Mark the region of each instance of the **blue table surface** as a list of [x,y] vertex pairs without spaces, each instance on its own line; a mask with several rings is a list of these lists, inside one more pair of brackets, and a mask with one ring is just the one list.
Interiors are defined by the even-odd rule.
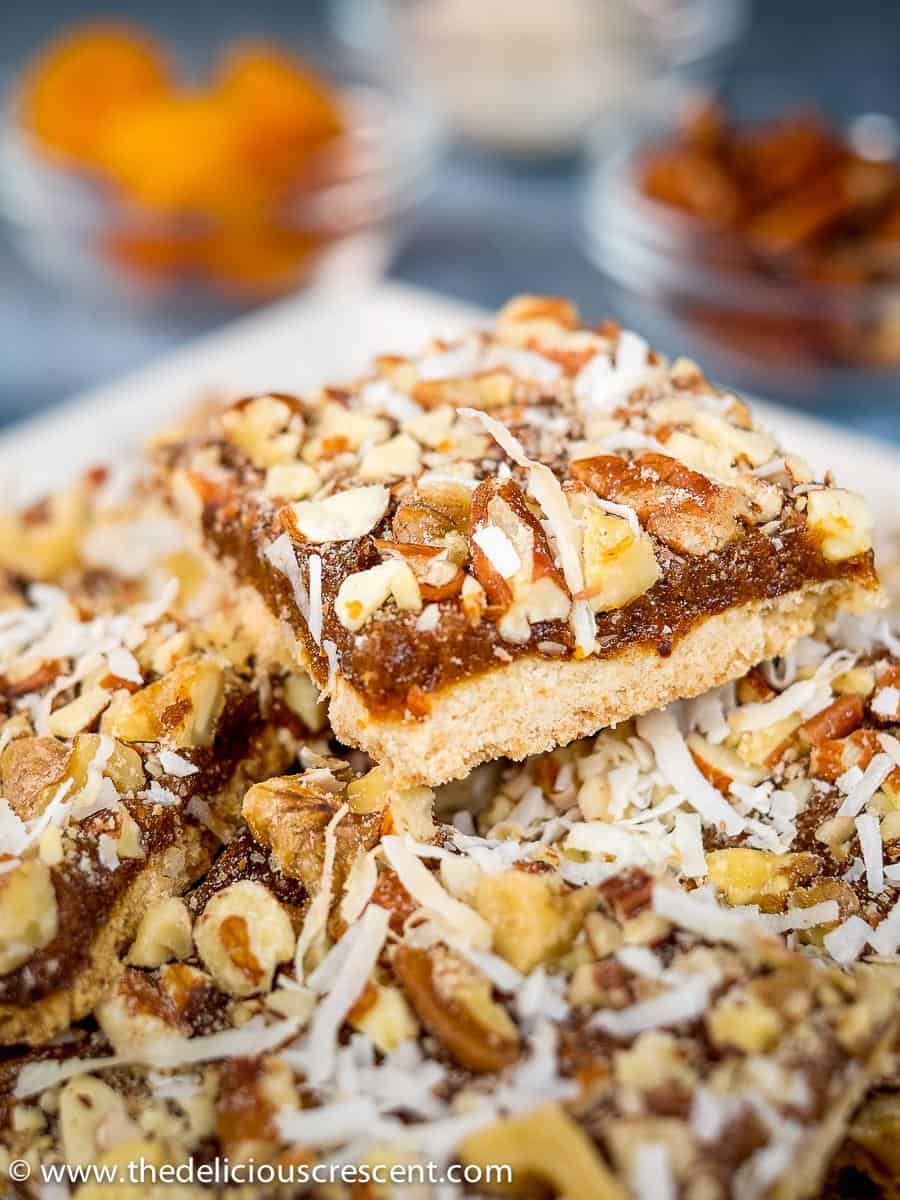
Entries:
[[[449,152],[394,261],[391,276],[492,307],[518,291],[550,291],[570,295],[591,315],[604,313],[604,288],[577,243],[578,163],[570,162],[534,167],[506,164],[458,147]],[[210,316],[139,319],[123,314],[96,311],[31,276],[0,232],[0,424],[8,423],[166,352],[218,323]],[[900,72],[900,4],[895,0],[859,0],[851,7],[829,0],[757,0],[749,29],[734,53],[735,64],[789,70],[796,61],[812,69],[871,70],[874,62]],[[299,40],[306,24],[321,21],[324,0],[256,3],[250,15],[238,0],[197,0],[189,6],[170,0],[124,0],[112,9],[148,21],[165,36],[197,39],[214,23],[218,40],[236,33],[264,31]],[[62,23],[94,11],[73,0],[49,0],[38,6],[17,6],[4,14],[0,51],[0,84],[9,79],[28,53]],[[852,394],[815,409],[819,414],[900,444],[900,389],[887,387],[883,398],[863,405]]]

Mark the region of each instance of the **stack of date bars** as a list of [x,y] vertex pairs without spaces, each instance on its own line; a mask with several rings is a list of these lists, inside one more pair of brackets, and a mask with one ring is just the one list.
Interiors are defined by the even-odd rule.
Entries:
[[[900,1079],[894,1059],[900,972],[900,637],[873,567],[872,519],[863,501],[781,448],[738,398],[713,386],[691,360],[666,361],[632,331],[586,324],[563,299],[521,296],[502,309],[492,329],[375,361],[365,377],[303,396],[262,394],[201,410],[157,436],[138,469],[100,468],[33,509],[0,520],[0,1173],[12,1197],[171,1196],[172,1189],[128,1177],[128,1163],[190,1167],[179,1195],[450,1200],[497,1195],[564,1200],[852,1200],[900,1196]],[[93,1164],[122,1172],[116,1185],[77,1181],[50,1193],[41,1170]],[[228,1183],[226,1164],[269,1168]]]

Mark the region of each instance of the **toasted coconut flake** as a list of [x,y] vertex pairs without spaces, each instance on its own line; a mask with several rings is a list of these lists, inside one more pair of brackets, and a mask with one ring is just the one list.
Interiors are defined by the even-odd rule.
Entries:
[[337,826],[350,810],[345,803],[335,813],[325,830],[322,870],[318,889],[307,912],[297,943],[295,955],[295,973],[298,983],[302,983],[304,976],[304,965],[307,954],[317,943],[324,941],[327,922],[330,909],[336,846],[336,834]]
[[662,1143],[642,1143],[636,1147],[632,1169],[632,1185],[639,1200],[676,1200],[677,1190],[668,1147]]
[[194,763],[180,755],[168,749],[162,749],[159,754],[159,762],[166,774],[178,778],[188,777],[197,773],[199,769]]
[[744,829],[744,820],[700,772],[671,713],[666,711],[658,711],[637,718],[638,734],[651,745],[661,772],[668,781],[700,814],[707,823],[717,827],[721,826],[729,835],[736,836]]
[[310,1028],[307,1073],[310,1082],[315,1085],[328,1078],[333,1068],[338,1035],[348,1013],[362,992],[376,964],[386,938],[391,914],[379,905],[369,904],[358,924],[352,928],[355,934],[353,943],[328,993],[315,1012]]
[[492,931],[490,925],[475,910],[451,897],[402,838],[395,836],[386,836],[381,840],[385,855],[403,885],[413,898],[440,918],[470,945],[477,949],[488,950],[492,942]]
[[859,915],[852,915],[825,936],[824,945],[829,954],[841,965],[848,965],[858,959],[873,932],[871,927]]
[[886,752],[874,756],[860,778],[853,786],[836,815],[852,817],[857,816],[895,768],[894,760]]
[[654,911],[665,917],[678,927],[706,938],[711,938],[739,946],[747,944],[756,932],[762,932],[764,928],[752,912],[723,908],[712,900],[699,898],[696,893],[687,893],[675,887],[657,883],[653,888],[652,905]]
[[866,871],[868,892],[873,896],[878,896],[883,890],[885,885],[884,876],[883,846],[879,818],[870,812],[858,815],[855,822]]
[[890,955],[896,953],[900,944],[900,901],[898,901],[869,938],[869,943],[878,955]]
[[322,558],[318,555],[310,555],[308,561],[309,585],[309,610],[308,626],[310,634],[317,645],[321,645],[323,617],[322,594]]
[[473,535],[473,540],[486,555],[497,572],[504,580],[512,578],[521,570],[522,562],[514,546],[507,535],[496,525],[488,524],[477,529]]
[[682,874],[689,878],[704,878],[708,873],[706,858],[704,851],[700,816],[696,813],[677,813],[675,817],[675,846],[680,855]]
[[274,568],[286,576],[292,587],[295,602],[303,618],[308,620],[310,610],[308,593],[303,583],[292,542],[288,534],[282,533],[265,550],[265,556]]
[[592,1018],[592,1024],[615,1037],[632,1038],[645,1031],[671,1027],[698,1019],[706,1011],[712,986],[715,981],[697,976],[648,1000],[642,1001],[623,1009],[600,1011]]

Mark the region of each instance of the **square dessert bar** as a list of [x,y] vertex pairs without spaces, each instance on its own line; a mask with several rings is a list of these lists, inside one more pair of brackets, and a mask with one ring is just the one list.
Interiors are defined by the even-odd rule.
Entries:
[[802,458],[782,452],[739,399],[712,386],[689,360],[667,363],[638,336],[611,325],[586,328],[571,305],[558,299],[524,297],[503,308],[492,331],[432,345],[418,358],[383,357],[351,388],[325,388],[309,398],[269,395],[241,399],[198,429],[173,433],[159,442],[158,458],[183,514],[201,528],[207,550],[257,593],[296,637],[296,656],[330,697],[329,716],[337,737],[370,753],[403,783],[447,781],[499,755],[519,759],[742,675],[751,665],[783,650],[842,606],[865,607],[877,599],[868,510],[857,496],[815,478]]
[[[430,1163],[442,1173],[453,1163],[486,1170],[481,1183],[425,1192],[455,1200],[496,1192],[487,1167],[507,1164],[522,1196],[582,1197],[589,1200],[799,1200],[813,1197],[855,1106],[882,1071],[897,1021],[893,991],[872,974],[853,975],[790,950],[742,917],[673,884],[613,868],[600,886],[567,883],[550,856],[532,871],[504,862],[504,844],[429,823],[430,811],[407,794],[402,811],[385,793],[380,771],[354,779],[346,765],[320,757],[307,773],[260,782],[243,803],[250,830],[234,840],[180,910],[183,950],[171,951],[172,914],[159,904],[147,909],[128,968],[96,1008],[97,1026],[0,1066],[0,1148],[31,1161],[168,1162],[221,1160],[292,1164]],[[328,1193],[348,1200],[357,1190],[347,1184]]]
[[[178,529],[158,506],[135,502],[126,513],[91,512],[91,495],[76,490],[32,512],[1,553],[17,571],[0,576],[0,1045],[43,1042],[88,1014],[125,967],[121,959],[146,908],[176,895],[203,873],[239,823],[242,793],[253,781],[287,767],[296,754],[297,737],[309,735],[316,701],[307,675],[276,676],[258,688],[248,647],[256,643],[239,610],[203,579],[201,562],[171,541]],[[140,574],[113,573],[106,558],[140,570]],[[42,583],[26,581],[28,571],[40,575]]]

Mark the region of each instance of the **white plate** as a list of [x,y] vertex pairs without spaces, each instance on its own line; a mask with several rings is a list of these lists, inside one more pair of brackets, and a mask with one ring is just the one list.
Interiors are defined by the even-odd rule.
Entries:
[[[302,391],[317,383],[351,378],[374,352],[414,351],[432,334],[450,334],[487,315],[481,310],[433,293],[397,284],[386,284],[371,292],[324,300],[292,299],[258,312],[117,381],[74,397],[54,410],[13,428],[0,439],[0,478],[18,501],[28,501],[60,485],[86,467],[137,447],[145,436],[176,415],[203,391]],[[755,410],[778,434],[784,445],[807,458],[820,472],[831,467],[840,483],[863,492],[881,515],[894,517],[900,460],[898,451],[795,412],[758,403]]]

